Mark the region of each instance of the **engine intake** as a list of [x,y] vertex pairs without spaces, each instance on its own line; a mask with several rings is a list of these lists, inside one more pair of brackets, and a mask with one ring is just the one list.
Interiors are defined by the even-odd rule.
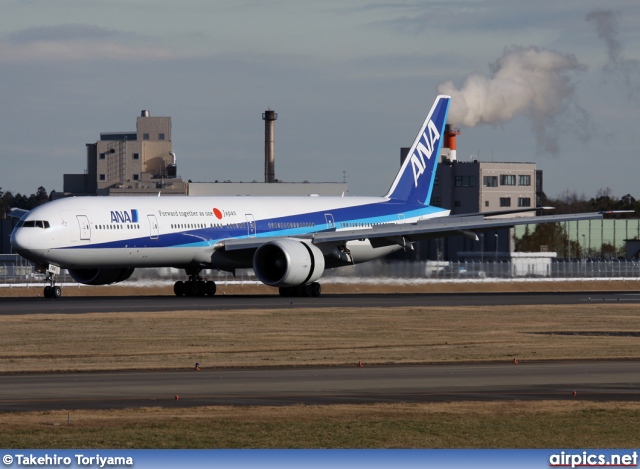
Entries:
[[104,285],[121,282],[130,278],[135,268],[97,268],[95,269],[69,269],[68,271],[71,277],[77,282],[88,285]]
[[290,287],[308,284],[318,279],[324,273],[325,261],[323,254],[316,246],[300,240],[282,239],[268,242],[259,247],[254,254],[253,263],[254,272],[260,281],[268,285],[278,287]]

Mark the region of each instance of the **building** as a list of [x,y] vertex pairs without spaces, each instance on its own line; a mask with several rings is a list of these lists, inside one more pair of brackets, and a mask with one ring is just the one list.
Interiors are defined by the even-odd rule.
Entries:
[[[557,250],[559,258],[576,259],[615,259],[625,256],[629,259],[638,257],[638,251],[640,251],[640,219],[623,218],[623,219],[608,218],[601,220],[586,220],[561,222],[561,226],[566,236],[567,243]],[[526,234],[534,232],[536,225],[520,225],[514,228],[515,236],[518,240]],[[540,245],[540,252],[550,249],[545,245]]]
[[[469,162],[462,162],[455,160],[443,160],[438,167],[432,195],[431,204],[444,208],[451,209],[452,214],[459,214],[485,212],[490,212],[531,207],[533,210],[541,197],[540,184],[537,184],[538,174],[535,163],[506,163],[480,162],[476,160]],[[536,214],[534,210],[517,215],[524,216],[532,216]]]
[[[542,197],[542,171],[536,169],[536,163],[481,162],[477,160],[461,161],[457,158],[456,138],[460,133],[459,129],[454,129],[448,124],[445,131],[445,136],[436,173],[430,204],[450,210],[452,215],[495,212],[531,207],[533,211],[501,216],[506,217],[535,215],[535,207],[539,204]],[[462,235],[426,241],[419,244],[411,257],[418,259],[457,261],[462,257],[462,253],[475,252],[504,252],[509,253],[514,250],[512,230],[502,229],[478,233],[478,240],[471,236]],[[401,165],[407,155],[409,148],[401,148]]]
[[[471,161],[463,162],[456,160],[444,159],[438,166],[431,202],[434,205],[451,210],[451,214],[456,215],[470,213],[483,213],[531,207],[535,208],[542,195],[541,184],[537,184],[538,174],[542,172],[537,170],[535,163],[503,163]],[[514,252],[514,240],[512,230],[502,229],[489,232],[478,233],[479,241],[463,236],[456,236],[440,242],[440,246],[431,246],[431,256],[444,256],[448,260],[459,260],[461,252],[473,251],[488,252],[492,251],[507,252]],[[534,211],[501,216],[503,217],[534,216]]]
[[87,168],[84,174],[64,174],[63,193],[53,195],[57,197],[86,195],[93,196],[149,195],[192,196],[341,196],[348,194],[348,184],[331,182],[319,183],[285,183],[274,178],[274,125],[277,115],[274,111],[267,111],[262,115],[265,122],[265,182],[193,182],[185,183],[177,175],[176,155],[172,150],[171,117],[151,117],[148,111],[143,110],[136,123],[136,131],[101,133],[99,142],[87,144]]
[[63,188],[65,195],[157,195],[160,190],[163,195],[187,195],[187,186],[177,175],[176,155],[172,150],[171,125],[171,117],[151,117],[148,111],[143,110],[137,119],[135,132],[119,132],[101,133],[99,142],[87,144],[87,171],[83,174],[64,174]]

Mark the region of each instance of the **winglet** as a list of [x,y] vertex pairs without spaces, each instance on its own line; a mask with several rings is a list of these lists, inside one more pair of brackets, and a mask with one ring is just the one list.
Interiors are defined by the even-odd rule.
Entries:
[[606,210],[604,211],[598,212],[604,215],[620,214],[629,213],[635,213],[635,210]]
[[412,145],[409,152],[386,197],[407,202],[416,202],[424,204],[430,200],[443,138],[450,97],[441,94],[436,99],[430,111]]

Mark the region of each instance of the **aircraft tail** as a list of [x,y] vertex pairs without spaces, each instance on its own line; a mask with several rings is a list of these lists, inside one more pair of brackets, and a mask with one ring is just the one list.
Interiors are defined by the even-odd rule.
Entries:
[[440,152],[450,100],[450,96],[440,95],[436,99],[411,148],[386,197],[392,199],[415,203],[428,204],[430,200]]

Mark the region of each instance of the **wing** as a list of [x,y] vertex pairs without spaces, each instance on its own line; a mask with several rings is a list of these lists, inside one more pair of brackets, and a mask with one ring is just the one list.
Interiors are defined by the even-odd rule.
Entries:
[[[350,241],[365,239],[369,239],[373,247],[396,245],[404,246],[412,242],[461,234],[474,237],[478,232],[527,224],[552,223],[583,220],[597,220],[602,219],[604,214],[613,212],[589,212],[591,213],[501,218],[493,218],[482,215],[459,215],[438,217],[414,223],[380,225],[365,229],[357,229],[337,230],[320,232],[304,236],[296,236],[297,239],[307,239],[315,245],[330,244],[338,246]],[[229,239],[216,244],[215,249],[224,249],[228,251],[244,249],[255,249],[267,242],[282,238],[278,237],[259,238],[261,237],[242,239]],[[490,215],[497,216],[496,212]]]
[[599,212],[578,214],[499,218],[491,218],[480,215],[468,216],[463,215],[442,217],[426,220],[413,224],[404,224],[384,225],[365,230],[338,231],[330,233],[318,233],[313,238],[314,244],[343,242],[358,239],[369,239],[373,247],[378,247],[396,244],[403,246],[411,242],[458,235],[464,235],[477,238],[477,232],[481,232],[501,228],[508,228],[518,225],[528,224],[551,223],[582,220],[595,220],[603,218],[603,214]]

